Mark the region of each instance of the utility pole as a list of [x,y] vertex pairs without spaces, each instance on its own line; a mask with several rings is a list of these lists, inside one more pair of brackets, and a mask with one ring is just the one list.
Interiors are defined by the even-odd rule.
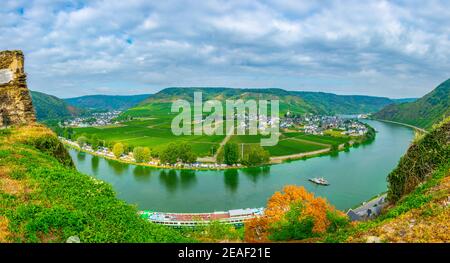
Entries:
[[244,148],[244,143],[241,143],[241,160],[243,160]]

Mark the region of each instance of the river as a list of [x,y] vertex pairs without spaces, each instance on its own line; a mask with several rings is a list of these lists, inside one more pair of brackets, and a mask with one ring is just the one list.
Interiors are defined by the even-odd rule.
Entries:
[[[366,120],[377,132],[376,139],[372,143],[353,148],[348,152],[341,152],[336,156],[325,156],[264,167],[219,171],[211,170],[207,171],[175,170],[162,169],[125,164],[69,149],[76,166],[79,171],[111,184],[117,193],[118,197],[131,204],[135,204],[140,210],[150,210],[164,212],[210,212],[241,208],[252,208],[265,206],[267,200],[275,191],[279,191],[286,185],[302,185],[319,196],[325,197],[339,209],[346,209],[354,206],[382,192],[386,191],[387,187],[386,177],[397,164],[400,158],[406,151],[414,135],[414,131],[410,128],[395,124],[376,121]],[[329,182],[330,186],[317,186],[307,180],[312,177],[325,177]]]

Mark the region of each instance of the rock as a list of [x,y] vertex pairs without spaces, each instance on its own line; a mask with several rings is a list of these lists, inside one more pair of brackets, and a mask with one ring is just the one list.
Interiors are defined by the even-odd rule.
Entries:
[[381,243],[381,239],[379,237],[375,236],[370,236],[368,237],[367,238],[366,243]]
[[35,112],[33,107],[31,97],[26,82],[26,75],[24,71],[24,54],[20,51],[1,51],[0,54],[0,127],[4,127],[13,125],[28,124],[36,122]]
[[81,243],[80,238],[77,236],[71,236],[67,239],[66,243]]

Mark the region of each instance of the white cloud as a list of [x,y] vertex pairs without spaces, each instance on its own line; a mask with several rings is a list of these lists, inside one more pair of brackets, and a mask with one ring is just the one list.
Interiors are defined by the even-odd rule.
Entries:
[[278,87],[289,89],[303,89],[345,93],[361,93],[399,97],[421,96],[449,76],[450,68],[450,12],[445,1],[410,2],[398,1],[290,1],[286,0],[268,1],[208,1],[204,3],[196,1],[165,1],[151,2],[142,0],[120,1],[96,0],[92,1],[74,0],[68,3],[56,0],[18,1],[3,0],[0,16],[0,49],[23,49],[27,57],[26,65],[31,88],[65,97],[88,93],[98,87],[109,87],[105,92],[123,94],[131,90],[157,89],[172,85],[185,86],[194,85],[247,87],[251,86]]

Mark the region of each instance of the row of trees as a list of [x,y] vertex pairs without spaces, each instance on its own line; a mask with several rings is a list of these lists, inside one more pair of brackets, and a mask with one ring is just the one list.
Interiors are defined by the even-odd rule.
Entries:
[[[147,162],[151,158],[159,158],[162,163],[168,163],[173,164],[180,161],[186,163],[194,163],[198,156],[193,152],[192,148],[189,144],[185,143],[178,144],[174,143],[169,144],[166,148],[158,152],[152,151],[147,147],[134,147],[124,143],[117,143],[100,140],[96,134],[90,136],[83,134],[76,138],[76,140],[80,147],[82,147],[88,144],[96,151],[99,147],[106,147],[112,150],[113,154],[118,158],[125,153],[133,152],[133,155],[137,162]],[[268,163],[270,159],[270,154],[265,149],[258,145],[246,145],[243,155],[240,151],[238,144],[229,142],[225,144],[224,148],[219,154],[218,160],[228,165],[232,165],[240,163],[249,166],[254,166]],[[217,151],[216,147],[210,151]]]
[[196,162],[197,158],[197,155],[193,152],[192,148],[189,144],[185,143],[178,144],[174,143],[170,143],[164,150],[163,149],[159,155],[159,156],[161,163],[165,163],[174,164],[180,161],[184,163],[192,163]]

